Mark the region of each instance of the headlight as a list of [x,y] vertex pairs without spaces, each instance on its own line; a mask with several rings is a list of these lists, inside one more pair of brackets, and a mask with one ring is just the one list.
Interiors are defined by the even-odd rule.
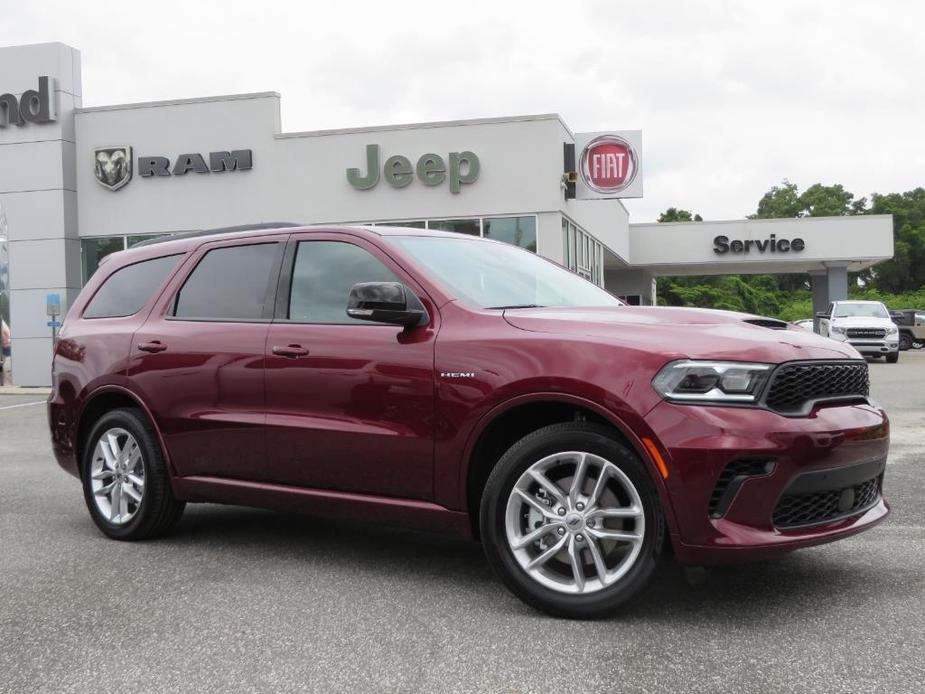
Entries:
[[773,365],[756,363],[683,360],[669,363],[662,368],[652,381],[653,386],[660,395],[668,400],[684,402],[755,403],[768,377]]
[[846,328],[838,326],[830,326],[830,331],[831,333],[842,334],[846,334]]
[[898,333],[898,328],[895,326],[891,326],[886,328],[886,335],[893,335]]

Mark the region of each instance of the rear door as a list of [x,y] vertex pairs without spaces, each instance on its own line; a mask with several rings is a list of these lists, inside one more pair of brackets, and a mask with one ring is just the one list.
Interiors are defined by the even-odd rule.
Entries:
[[254,479],[261,477],[265,451],[264,435],[265,409],[264,355],[286,235],[207,243],[193,254],[134,337],[128,375],[143,392],[157,420],[176,471],[180,476],[208,476]]
[[[354,236],[314,233],[293,234],[283,266],[276,320],[271,326],[267,343],[267,423],[268,477],[273,481],[286,484],[421,499],[432,498],[434,415],[434,344],[439,316],[421,287],[376,246]],[[421,299],[431,317],[430,326],[404,331],[400,326],[370,323],[349,318],[346,313],[349,290],[357,282],[400,281]]]

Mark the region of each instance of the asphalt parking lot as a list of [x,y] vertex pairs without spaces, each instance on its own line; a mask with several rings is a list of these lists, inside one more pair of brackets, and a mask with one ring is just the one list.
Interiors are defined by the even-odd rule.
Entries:
[[871,363],[873,393],[891,414],[893,441],[885,486],[894,514],[879,528],[839,543],[794,553],[778,561],[710,570],[685,570],[667,563],[653,588],[623,613],[608,620],[586,623],[550,619],[520,604],[492,575],[477,545],[436,536],[215,505],[192,505],[172,537],[134,545],[104,540],[86,513],[78,482],[61,471],[51,457],[40,395],[0,395],[0,691],[9,692],[532,692],[606,691],[611,692],[921,692],[925,687],[925,480],[922,474],[925,428],[925,351],[903,354],[899,364]]

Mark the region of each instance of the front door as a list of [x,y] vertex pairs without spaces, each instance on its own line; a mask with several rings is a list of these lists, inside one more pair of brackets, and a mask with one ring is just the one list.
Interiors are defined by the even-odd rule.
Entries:
[[180,476],[203,476],[257,479],[263,475],[265,448],[265,399],[264,354],[286,236],[207,244],[192,257],[178,277],[133,339],[128,375],[142,391],[157,421],[173,466]]
[[[433,362],[437,315],[419,287],[377,247],[351,235],[294,234],[286,253],[277,305],[277,317],[269,331],[266,356],[268,477],[273,481],[291,485],[421,499],[432,499],[434,394]],[[356,282],[399,281],[425,301],[431,315],[431,325],[407,331],[398,326],[370,323],[349,318],[346,313],[349,290]]]

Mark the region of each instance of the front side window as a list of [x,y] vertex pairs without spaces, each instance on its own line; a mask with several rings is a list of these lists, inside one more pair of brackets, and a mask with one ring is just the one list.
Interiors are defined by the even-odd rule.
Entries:
[[536,255],[507,244],[465,239],[408,236],[395,238],[396,242],[409,253],[441,283],[454,296],[473,306],[481,308],[510,308],[532,306],[616,306],[622,304],[618,299],[596,286],[559,266]]
[[91,300],[83,314],[83,318],[99,318],[122,317],[133,315],[143,307],[177,264],[180,255],[172,255],[139,262],[119,269],[106,279]]
[[177,318],[212,320],[257,320],[264,317],[271,280],[274,286],[277,278],[273,272],[280,244],[273,242],[269,243],[216,248],[207,252],[199,262],[177,295],[173,315]]
[[298,244],[293,271],[288,318],[293,321],[322,324],[357,324],[346,313],[350,290],[354,284],[365,282],[396,282],[401,281],[385,265],[366,250],[350,243],[335,241],[303,241]]

